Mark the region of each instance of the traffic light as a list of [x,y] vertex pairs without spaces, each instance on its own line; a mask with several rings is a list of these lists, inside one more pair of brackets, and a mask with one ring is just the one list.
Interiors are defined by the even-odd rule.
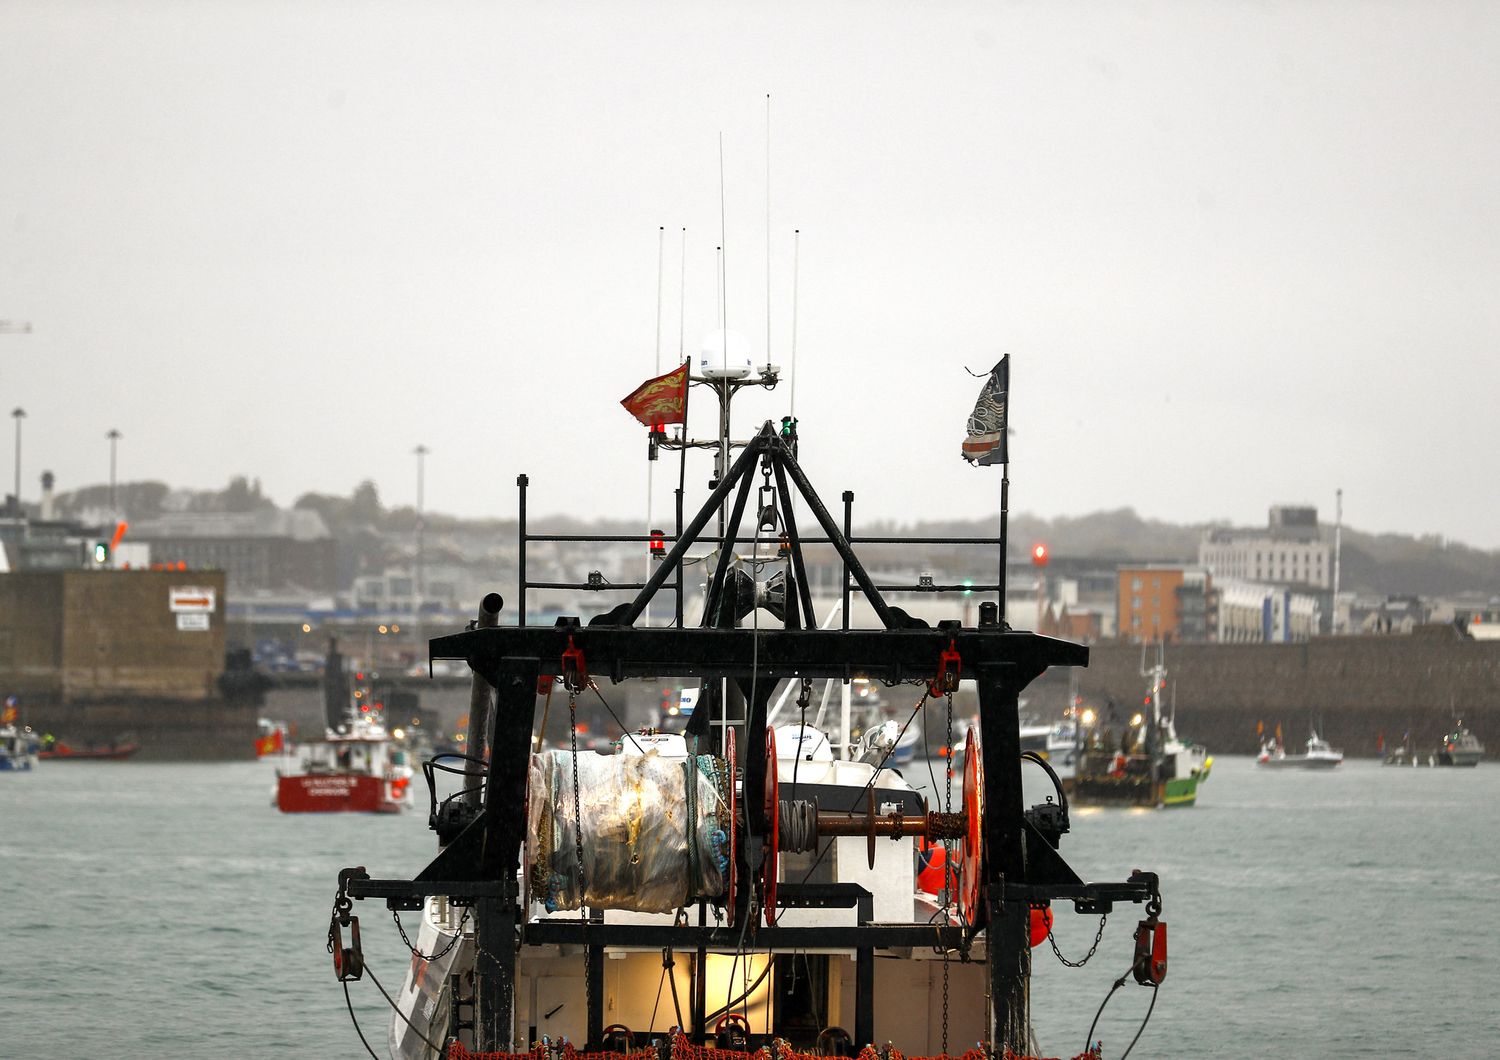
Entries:
[[97,566],[107,566],[110,558],[110,543],[102,541],[95,541],[92,547],[92,557],[93,563]]

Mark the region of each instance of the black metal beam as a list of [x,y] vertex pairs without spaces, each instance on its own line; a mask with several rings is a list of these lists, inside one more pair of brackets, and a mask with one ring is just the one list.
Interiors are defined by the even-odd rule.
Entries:
[[629,626],[638,618],[659,587],[664,583],[718,509],[739,476],[743,474],[764,448],[764,437],[767,433],[765,429],[748,444],[724,478],[713,491],[693,519],[681,530],[678,538],[646,585],[630,604],[618,608],[620,624]]
[[712,951],[819,949],[841,949],[960,948],[967,930],[956,926],[909,924],[866,924],[857,926],[775,927],[760,926],[751,934],[742,934],[738,927],[623,924],[585,924],[575,920],[552,919],[530,922],[522,927],[523,945],[590,945],[659,949],[670,945],[679,950],[700,945]]
[[506,657],[536,659],[540,675],[559,676],[569,635],[585,653],[591,674],[615,678],[669,676],[715,677],[745,675],[757,670],[767,680],[793,677],[846,678],[861,675],[889,682],[932,677],[951,638],[961,657],[964,676],[971,676],[979,666],[998,664],[1014,665],[1019,673],[1011,683],[1018,689],[1049,666],[1087,666],[1088,647],[1031,633],[984,629],[784,630],[634,628],[626,626],[592,625],[580,628],[504,626],[460,632],[430,641],[432,659],[463,659],[494,683]]
[[1002,880],[1026,880],[1018,701],[1019,692],[1041,671],[982,663],[976,669],[980,706],[980,749],[984,766],[982,839],[983,861],[983,897],[994,1022],[990,1039],[996,1054],[1009,1049],[1023,1054],[1028,1044],[1027,988],[1030,976],[1029,908],[1003,899]]
[[[818,621],[812,605],[801,539],[797,531],[793,500],[787,482],[785,470],[778,462],[774,469],[783,522],[791,552],[792,575],[795,579],[796,599],[789,592],[786,609],[788,628],[805,627],[811,629],[818,628]],[[793,621],[792,616],[800,611],[800,621]]]

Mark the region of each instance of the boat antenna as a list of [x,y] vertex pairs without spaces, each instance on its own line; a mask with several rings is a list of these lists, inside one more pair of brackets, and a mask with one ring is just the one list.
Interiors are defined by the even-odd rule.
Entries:
[[800,229],[794,229],[794,240],[792,310],[790,349],[790,390],[789,413],[795,418],[795,398],[798,312],[798,268],[800,244]]
[[684,226],[681,231],[680,268],[679,313],[679,346],[678,357],[679,365],[685,358],[685,322],[686,230]]
[[727,359],[727,229],[725,199],[725,177],[723,143],[723,133],[719,133],[719,158],[721,225],[720,253],[719,264],[721,296],[720,311],[720,326],[726,333],[721,337],[724,345],[723,356]]
[[766,233],[766,363],[771,364],[772,333],[771,260],[772,255],[771,238],[771,97],[769,92],[766,96],[766,139],[765,143],[766,157],[766,214],[765,219]]
[[[664,251],[665,226],[659,226],[658,253],[658,279],[656,313],[655,356],[655,369],[652,376],[659,376],[661,372],[661,342],[663,299]],[[654,487],[654,471],[655,459],[647,461],[647,485],[645,529],[647,536],[651,535],[653,527]],[[648,549],[645,580],[649,580],[651,572],[651,557]],[[645,624],[650,625],[650,600],[645,608]]]
[[664,240],[665,231],[664,226],[659,226],[658,264],[658,281],[656,315],[655,362],[655,371],[659,376],[661,368],[661,345],[663,294]]

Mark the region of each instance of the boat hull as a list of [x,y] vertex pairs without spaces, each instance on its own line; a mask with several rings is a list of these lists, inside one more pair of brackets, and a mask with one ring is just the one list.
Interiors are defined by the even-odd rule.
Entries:
[[1281,758],[1257,759],[1258,768],[1274,769],[1329,770],[1341,764],[1342,758],[1295,756],[1288,756]]
[[399,813],[405,804],[405,782],[364,774],[288,774],[277,779],[276,805],[284,813],[362,812],[375,813]]
[[117,747],[97,749],[75,749],[63,744],[55,744],[51,750],[42,750],[37,754],[40,759],[59,761],[120,761],[128,759],[139,750],[139,745],[132,743]]
[[1438,750],[1437,755],[1437,765],[1441,766],[1462,767],[1472,767],[1477,766],[1482,756],[1482,752],[1464,751],[1452,751]]
[[1200,778],[1197,774],[1182,778],[1176,778],[1166,781],[1163,787],[1162,805],[1169,808],[1176,807],[1190,806],[1195,804],[1198,785]]

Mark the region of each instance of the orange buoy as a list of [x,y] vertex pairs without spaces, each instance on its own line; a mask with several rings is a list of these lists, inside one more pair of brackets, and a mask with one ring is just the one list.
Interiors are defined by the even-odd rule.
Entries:
[[1030,909],[1030,946],[1034,948],[1046,940],[1051,930],[1054,915],[1049,907]]
[[[919,841],[919,868],[917,879],[919,889],[925,893],[936,896],[941,894],[946,884],[946,878],[949,874],[946,850],[941,842],[930,842],[924,838]],[[959,860],[955,851],[955,864]]]

